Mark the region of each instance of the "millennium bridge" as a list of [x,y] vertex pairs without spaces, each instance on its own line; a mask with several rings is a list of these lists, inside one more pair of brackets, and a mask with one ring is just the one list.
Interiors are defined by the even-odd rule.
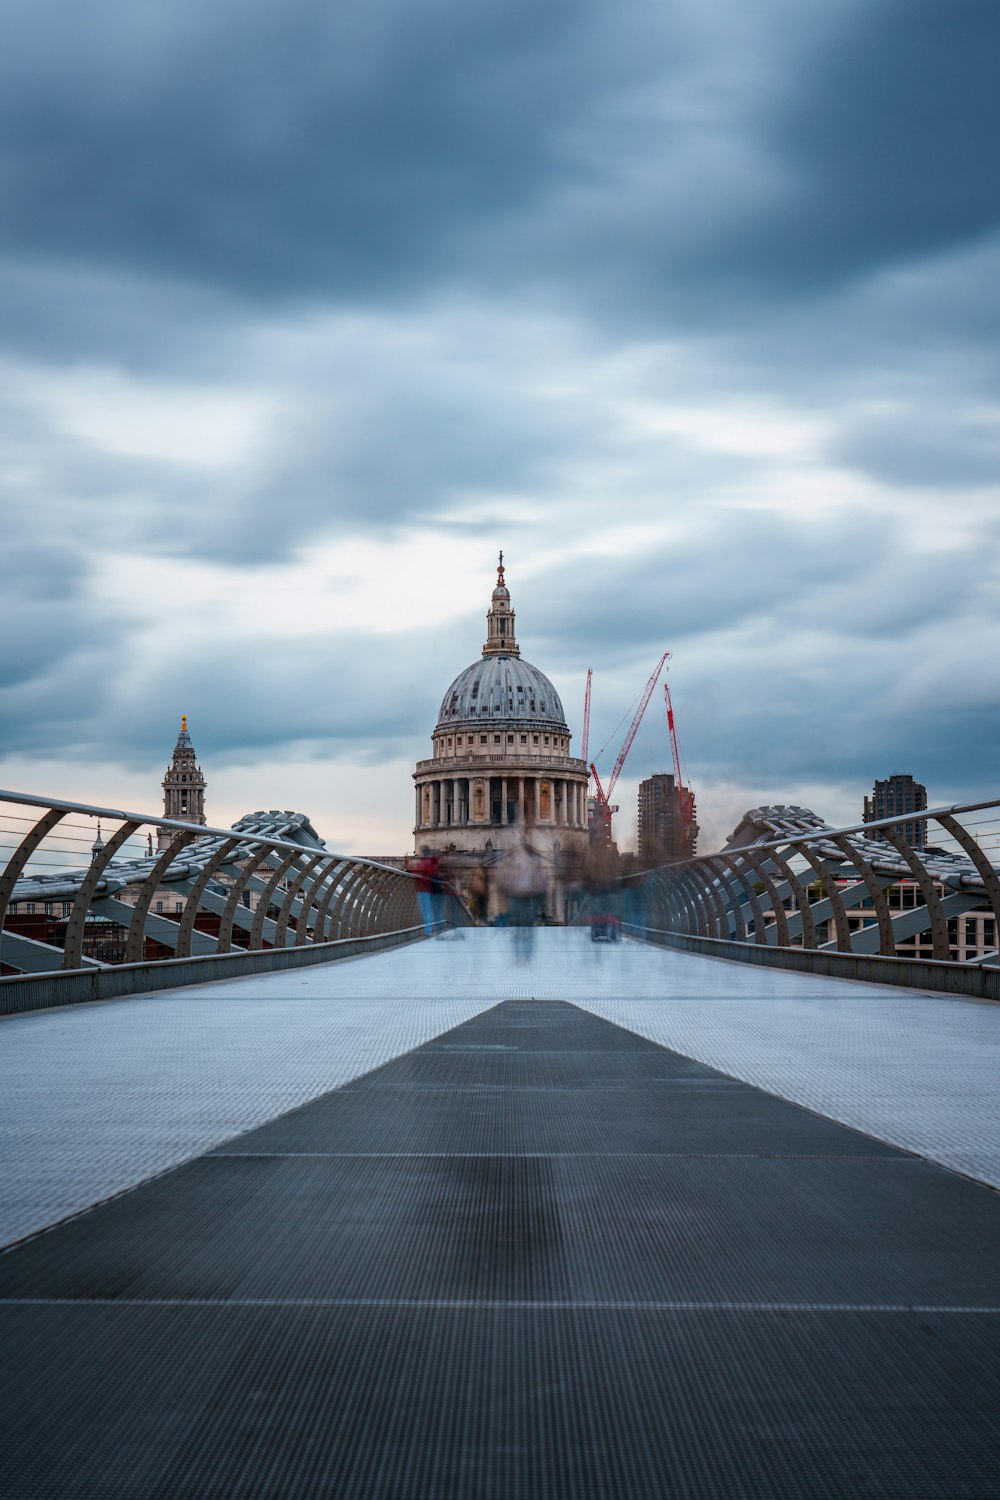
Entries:
[[[429,935],[404,870],[331,852],[302,813],[258,812],[228,829],[197,828],[137,813],[0,792],[0,1052],[3,1057],[0,1324],[5,1400],[0,1496],[52,1500],[98,1497],[724,1497],[989,1497],[1000,1495],[1000,1109],[999,800],[926,811],[926,848],[911,848],[900,820],[835,829],[803,807],[754,808],[722,850],[579,894],[577,924],[518,933],[474,926],[462,902],[448,896]],[[614,909],[623,942],[592,943],[590,922]]]

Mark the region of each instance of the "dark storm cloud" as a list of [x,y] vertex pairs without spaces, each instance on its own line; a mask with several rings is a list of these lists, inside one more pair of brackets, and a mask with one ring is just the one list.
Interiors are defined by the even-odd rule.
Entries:
[[602,6],[506,0],[468,8],[441,0],[418,9],[390,0],[347,13],[300,0],[283,7],[155,5],[130,13],[108,0],[83,9],[60,0],[44,0],[8,18],[0,74],[0,157],[7,253],[77,270],[107,267],[255,298],[385,298],[441,287],[539,287],[570,305],[589,287],[594,309],[713,325],[721,314],[855,275],[981,235],[997,222],[1000,12],[987,0],[893,0],[873,6],[759,3],[744,16],[640,4],[612,15]]
[[497,222],[541,192],[557,170],[561,131],[586,102],[649,69],[623,48],[597,7],[557,2],[540,8],[522,0],[476,6],[375,4],[348,12],[301,0],[286,6],[147,7],[131,16],[106,1],[88,9],[44,0],[8,25],[0,102],[9,246],[82,265],[108,263],[204,281],[264,296],[322,290],[350,294],[415,287],[443,254],[454,271],[468,232],[482,221]]
[[918,408],[867,417],[845,425],[830,452],[834,461],[862,469],[892,485],[910,489],[937,488],[952,490],[997,485],[1000,480],[1000,419],[995,415],[928,410]]
[[987,234],[1000,225],[1000,11],[992,0],[892,0],[868,7],[826,45],[816,63],[791,85],[789,104],[778,110],[763,132],[790,178],[785,208],[773,224],[750,232],[739,251],[781,278],[816,283],[937,252]]
[[964,608],[971,592],[988,577],[993,564],[989,549],[963,548],[952,558],[913,551],[893,517],[873,516],[867,521],[860,547],[857,513],[818,520],[767,515],[704,505],[700,529],[634,558],[585,559],[569,569],[536,578],[525,591],[532,632],[547,660],[577,659],[581,636],[604,664],[622,660],[622,652],[654,655],[665,648],[683,648],[698,637],[747,628],[798,631],[818,627],[835,630],[845,655],[869,638],[896,642],[930,617],[942,625]]

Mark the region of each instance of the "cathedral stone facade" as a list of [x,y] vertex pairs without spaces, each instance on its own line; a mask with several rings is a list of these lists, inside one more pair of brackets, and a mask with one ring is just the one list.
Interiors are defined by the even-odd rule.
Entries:
[[515,635],[515,616],[506,584],[502,556],[487,618],[487,635],[480,659],[462,671],[446,691],[432,736],[433,757],[417,763],[414,778],[416,785],[415,844],[460,856],[459,864],[486,863],[519,844],[523,834],[546,857],[553,873],[552,894],[557,908],[561,870],[584,855],[588,845],[587,765],[570,753],[571,735],[559,697],[550,680],[537,668],[522,659]]

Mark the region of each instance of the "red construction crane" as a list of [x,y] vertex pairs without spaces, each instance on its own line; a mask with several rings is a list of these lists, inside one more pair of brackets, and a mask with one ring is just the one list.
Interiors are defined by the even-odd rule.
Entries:
[[593,669],[588,667],[586,686],[581,751],[581,757],[585,762],[588,756],[591,700],[591,692]]
[[686,774],[682,773],[682,762],[669,687],[669,682],[665,679],[664,690],[668,730],[672,753],[674,781],[677,794],[682,853],[686,857],[694,853],[697,829],[694,793],[687,781]]
[[602,821],[605,835],[610,841],[610,828],[611,812],[610,799],[662,670],[670,655],[670,651],[665,651],[658,662],[645,687],[622,746],[614,765],[606,788],[602,785],[595,764],[590,766],[597,793],[597,812]]

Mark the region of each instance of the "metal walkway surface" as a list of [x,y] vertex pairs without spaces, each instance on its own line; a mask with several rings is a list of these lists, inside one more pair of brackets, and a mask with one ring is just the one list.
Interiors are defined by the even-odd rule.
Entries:
[[236,1497],[450,1500],[675,1496],[701,1500],[994,1499],[1000,1491],[1000,1257],[1000,1198],[993,1190],[719,1073],[562,1000],[504,1000],[384,1065],[0,1256],[0,1334],[6,1399],[0,1495],[18,1500],[231,1500]]
[[1000,1111],[995,1107],[1000,1064],[1000,1006],[736,965],[629,943],[610,948],[589,943],[586,931],[539,929],[531,962],[516,961],[509,932],[480,930],[355,961],[0,1020],[0,1244],[9,1243],[121,1192],[301,1103],[338,1087],[505,999],[564,999],[708,1065],[945,1165],[1000,1187]]
[[355,962],[17,1018],[1,1023],[3,1179],[0,1224],[9,1239],[53,1225],[0,1255],[0,1359],[6,1396],[0,1459],[1,1500],[389,1497],[683,1496],[699,1500],[821,1497],[990,1497],[1000,1494],[1000,1196],[1000,1147],[995,1106],[1000,1007],[745,967],[635,946],[593,947],[582,932],[538,931],[531,960],[518,962],[508,933],[479,931]]

